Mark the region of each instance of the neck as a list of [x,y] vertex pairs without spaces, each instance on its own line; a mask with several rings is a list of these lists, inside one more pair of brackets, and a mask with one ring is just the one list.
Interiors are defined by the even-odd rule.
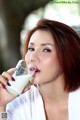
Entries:
[[51,103],[57,103],[65,101],[68,97],[68,93],[65,91],[64,90],[64,84],[63,79],[60,79],[60,78],[56,80],[49,83],[46,83],[42,85],[39,85],[39,89],[41,94],[44,101],[44,102]]

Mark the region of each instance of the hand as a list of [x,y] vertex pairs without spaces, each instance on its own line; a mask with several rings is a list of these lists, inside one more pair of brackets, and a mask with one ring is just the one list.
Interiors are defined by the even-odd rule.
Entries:
[[17,68],[12,68],[7,71],[3,72],[0,76],[0,106],[6,106],[7,102],[8,103],[16,97],[13,95],[12,95],[6,91],[6,87],[7,83],[9,80],[13,80],[15,82],[12,76],[12,75],[16,69]]
[[[2,75],[0,75],[0,106],[4,106],[15,98],[15,96],[7,92],[6,87],[6,85],[9,85],[6,83],[10,83],[7,81],[11,80],[15,82],[14,78],[12,76],[13,73],[15,72],[16,68],[13,68],[9,69],[9,70],[2,73]],[[22,93],[23,93],[29,90],[31,85],[33,84],[29,82],[29,83],[24,89]]]

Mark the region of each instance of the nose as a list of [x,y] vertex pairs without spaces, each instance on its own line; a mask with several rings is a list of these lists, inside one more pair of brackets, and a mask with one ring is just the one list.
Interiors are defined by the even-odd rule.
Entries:
[[27,52],[25,56],[25,59],[28,64],[33,62],[33,63],[41,61],[40,60],[40,56],[39,52],[35,51],[31,52]]
[[37,52],[36,51],[34,52],[30,55],[30,62],[39,62],[39,57]]

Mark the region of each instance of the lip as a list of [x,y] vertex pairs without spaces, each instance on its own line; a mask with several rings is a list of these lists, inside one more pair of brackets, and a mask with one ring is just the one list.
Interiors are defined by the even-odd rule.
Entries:
[[32,67],[28,69],[31,70],[29,71],[36,73],[40,73],[40,70],[38,68]]
[[36,68],[35,73],[40,73],[40,71],[41,70],[37,69]]

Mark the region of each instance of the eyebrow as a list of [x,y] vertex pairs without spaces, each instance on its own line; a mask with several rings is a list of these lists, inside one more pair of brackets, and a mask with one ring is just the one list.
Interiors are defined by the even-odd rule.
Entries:
[[[54,46],[54,44],[50,43],[41,43],[41,46],[49,45]],[[28,44],[35,45],[34,43],[30,43]]]

